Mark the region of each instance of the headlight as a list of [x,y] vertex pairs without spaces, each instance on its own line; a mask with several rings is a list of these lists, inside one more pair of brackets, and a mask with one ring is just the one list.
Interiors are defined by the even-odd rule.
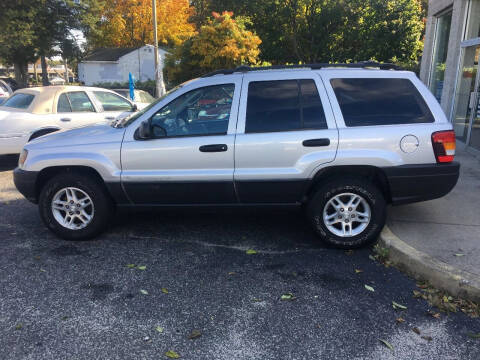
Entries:
[[22,149],[22,151],[19,157],[19,159],[18,164],[20,168],[22,168],[26,160],[28,155],[28,151],[26,149]]

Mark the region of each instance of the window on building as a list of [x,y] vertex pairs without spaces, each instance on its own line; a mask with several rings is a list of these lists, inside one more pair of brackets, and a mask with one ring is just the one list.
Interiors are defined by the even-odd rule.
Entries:
[[469,0],[469,7],[467,21],[467,27],[465,33],[465,40],[476,38],[480,37],[480,0]]
[[452,18],[452,10],[436,18],[435,40],[434,44],[429,87],[431,91],[439,102],[440,102],[443,90],[445,72],[449,38]]
[[345,124],[350,127],[357,126],[384,125],[402,124],[425,123],[433,122],[434,118],[424,100],[414,85],[408,79],[390,78],[341,78],[330,80],[344,118]]
[[324,111],[320,99],[319,94],[314,81],[310,79],[302,80],[287,80],[250,82],[248,92],[246,123],[245,133],[288,131],[307,129],[323,129],[327,128]]

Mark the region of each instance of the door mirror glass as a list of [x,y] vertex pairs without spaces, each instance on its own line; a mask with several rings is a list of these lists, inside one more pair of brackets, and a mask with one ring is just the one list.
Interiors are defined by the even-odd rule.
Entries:
[[149,120],[147,120],[142,122],[136,132],[137,138],[141,140],[146,140],[152,138],[152,130],[151,125]]
[[137,105],[136,104],[132,104],[131,110],[132,112],[136,112],[138,109]]

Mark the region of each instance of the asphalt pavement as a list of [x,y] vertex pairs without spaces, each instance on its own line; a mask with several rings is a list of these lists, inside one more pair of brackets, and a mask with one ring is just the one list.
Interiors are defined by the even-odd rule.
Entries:
[[[6,166],[0,174],[0,237],[2,241],[0,253],[0,359],[167,359],[165,353],[171,349],[186,359],[480,359],[480,339],[467,335],[480,333],[480,321],[460,313],[442,314],[438,320],[427,314],[431,307],[423,300],[413,298],[412,291],[416,289],[415,281],[393,268],[387,268],[370,258],[371,249],[356,250],[352,253],[325,247],[318,242],[300,212],[260,211],[202,211],[120,212],[106,233],[96,240],[85,242],[70,242],[57,239],[41,223],[36,206],[23,199],[13,186],[11,172]],[[392,300],[405,306],[407,310],[394,310]],[[402,324],[395,321],[399,317],[406,319]],[[380,341],[391,344],[393,351]],[[420,335],[411,330],[418,327]]]

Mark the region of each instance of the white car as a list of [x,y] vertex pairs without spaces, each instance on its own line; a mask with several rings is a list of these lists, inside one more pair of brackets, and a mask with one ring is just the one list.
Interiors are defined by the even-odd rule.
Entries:
[[35,138],[60,130],[65,130],[100,123],[109,123],[115,119],[124,117],[137,110],[137,106],[127,99],[110,90],[92,87],[72,86],[48,86],[46,87],[26,88],[15,91],[0,107],[0,155],[11,154],[19,154],[26,143]]
[[13,91],[11,88],[5,81],[1,80],[0,81],[0,104],[2,104],[6,99],[12,95]]

